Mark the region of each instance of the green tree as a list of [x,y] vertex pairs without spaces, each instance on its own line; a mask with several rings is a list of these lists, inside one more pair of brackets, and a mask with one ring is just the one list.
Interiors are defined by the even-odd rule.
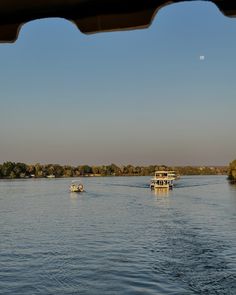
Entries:
[[11,162],[4,162],[2,166],[2,175],[5,179],[6,178],[10,177],[10,175],[13,170],[15,166],[15,163]]
[[235,183],[236,181],[236,160],[234,160],[234,161],[230,163],[229,167],[228,178],[232,183]]
[[27,169],[27,165],[23,163],[16,163],[14,168],[13,169],[14,174],[11,174],[16,176],[14,177],[10,177],[13,178],[18,178],[22,176],[24,177],[26,173]]

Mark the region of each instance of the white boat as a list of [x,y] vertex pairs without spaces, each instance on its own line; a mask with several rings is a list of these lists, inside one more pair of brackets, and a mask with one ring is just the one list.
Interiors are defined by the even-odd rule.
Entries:
[[169,179],[174,180],[177,178],[176,173],[175,171],[168,171],[168,175]]
[[49,179],[54,178],[55,178],[55,175],[51,174],[49,175],[47,175],[46,178],[51,178]]
[[83,192],[84,190],[83,184],[79,183],[73,181],[70,186],[70,192]]
[[[150,187],[152,190],[157,189],[172,189],[173,187],[173,182],[175,178],[174,177],[173,173],[169,173],[169,171],[155,171],[155,175],[154,176],[151,180],[150,185]],[[173,172],[172,170],[171,172]]]

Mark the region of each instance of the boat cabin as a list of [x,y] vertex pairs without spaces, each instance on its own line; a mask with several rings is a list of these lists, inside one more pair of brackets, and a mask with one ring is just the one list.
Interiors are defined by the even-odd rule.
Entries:
[[168,171],[155,171],[155,175],[154,176],[151,180],[150,185],[150,187],[152,190],[157,189],[172,189],[173,187],[173,181],[174,179],[172,175],[168,173],[170,172]]

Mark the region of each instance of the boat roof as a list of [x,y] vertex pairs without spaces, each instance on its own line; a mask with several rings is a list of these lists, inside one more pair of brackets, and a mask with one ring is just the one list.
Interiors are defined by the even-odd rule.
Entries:
[[[158,11],[163,7],[170,4],[184,2],[180,0],[131,0],[74,0],[42,0],[38,1],[26,0],[0,0],[0,42],[14,42],[17,38],[21,27],[26,23],[32,20],[53,17],[60,17],[71,21],[84,33],[90,33],[128,29],[143,28],[149,27]],[[236,2],[227,0],[211,0],[219,9],[222,13],[228,16],[236,16]],[[185,0],[189,2],[193,0]]]

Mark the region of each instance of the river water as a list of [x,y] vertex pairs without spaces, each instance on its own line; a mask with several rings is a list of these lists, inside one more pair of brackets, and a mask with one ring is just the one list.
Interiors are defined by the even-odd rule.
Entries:
[[225,176],[195,176],[183,177],[177,181],[174,191],[155,193],[148,188],[149,177],[120,177],[86,178],[82,179],[86,192],[79,194],[67,192],[72,179],[60,179],[4,180],[0,181],[0,294],[7,295],[58,295],[77,294],[81,295],[134,294],[236,294],[236,187],[228,184]]

